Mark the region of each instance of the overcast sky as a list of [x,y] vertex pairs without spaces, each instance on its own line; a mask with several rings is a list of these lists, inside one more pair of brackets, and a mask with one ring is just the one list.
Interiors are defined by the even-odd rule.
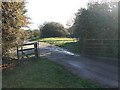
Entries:
[[39,24],[40,25],[41,25],[45,22],[49,22],[51,21],[58,22],[64,25],[65,26],[67,25],[65,24],[69,21],[71,21],[78,9],[80,9],[82,7],[86,7],[86,6],[88,2],[88,0],[27,0],[28,4],[27,2],[26,7],[28,10],[27,14],[31,19],[32,23],[31,28],[34,29],[32,28],[37,28]]
[[27,0],[28,4],[27,2],[26,7],[28,10],[27,14],[31,19],[32,23],[33,24],[29,27],[33,29],[36,28],[38,28],[38,26],[43,24],[45,22],[52,22],[50,21],[58,22],[62,24],[66,27],[66,23],[72,20],[75,16],[75,14],[78,10],[79,9],[83,7],[87,8],[86,7],[88,2],[95,1],[120,1],[118,0]]

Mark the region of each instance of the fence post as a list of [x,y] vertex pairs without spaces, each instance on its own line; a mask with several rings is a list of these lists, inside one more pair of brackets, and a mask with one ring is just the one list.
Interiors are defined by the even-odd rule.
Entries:
[[37,47],[37,43],[38,42],[34,43],[34,48],[35,46],[34,53],[35,51],[35,56],[38,57],[38,52]]

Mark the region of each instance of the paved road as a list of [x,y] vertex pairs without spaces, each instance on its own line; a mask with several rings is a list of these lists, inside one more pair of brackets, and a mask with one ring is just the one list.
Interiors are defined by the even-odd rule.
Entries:
[[41,43],[40,44],[39,48],[40,50],[40,56],[43,56],[48,58],[53,61],[62,65],[66,68],[70,70],[73,74],[80,76],[80,77],[88,79],[100,84],[104,86],[102,87],[118,87],[118,71],[117,60],[109,60],[97,59],[85,57],[69,52],[68,51],[58,47],[52,45]]

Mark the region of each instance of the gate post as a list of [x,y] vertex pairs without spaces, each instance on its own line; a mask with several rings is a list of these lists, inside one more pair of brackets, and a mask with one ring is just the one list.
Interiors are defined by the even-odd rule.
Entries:
[[38,57],[38,55],[39,57],[38,52],[37,46],[38,48],[37,43],[36,41],[34,44],[35,50],[34,48],[35,56]]

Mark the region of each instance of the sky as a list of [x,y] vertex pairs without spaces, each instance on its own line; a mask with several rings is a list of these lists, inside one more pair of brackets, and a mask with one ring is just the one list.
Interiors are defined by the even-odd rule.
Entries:
[[81,7],[86,7],[88,2],[88,0],[27,0],[26,9],[28,10],[27,15],[27,16],[31,18],[31,20],[29,20],[33,23],[30,26],[31,29],[37,29],[39,25],[41,25],[45,22],[58,22],[62,24],[66,27],[66,25],[68,22],[72,22],[70,21],[75,17],[75,13],[77,13],[78,9],[83,8]]

